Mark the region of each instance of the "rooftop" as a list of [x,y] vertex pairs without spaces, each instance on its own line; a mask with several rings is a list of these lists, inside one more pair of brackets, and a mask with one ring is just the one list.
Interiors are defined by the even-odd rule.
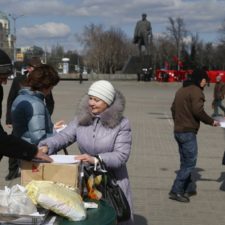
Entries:
[[8,21],[9,20],[7,14],[1,11],[0,12],[0,20],[3,19]]

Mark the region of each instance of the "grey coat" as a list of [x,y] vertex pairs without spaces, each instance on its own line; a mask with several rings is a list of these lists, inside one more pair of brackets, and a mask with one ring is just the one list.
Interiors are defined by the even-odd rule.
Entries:
[[[115,175],[119,185],[124,192],[129,202],[132,211],[131,191],[126,164],[129,158],[131,150],[131,143],[132,141],[130,125],[128,119],[123,116],[125,105],[125,100],[122,94],[117,91],[116,94],[115,99],[111,106],[102,113],[96,117],[90,112],[88,105],[88,95],[85,95],[80,102],[78,113],[74,120],[70,122],[66,128],[54,136],[40,142],[39,146],[47,145],[49,149],[49,154],[52,154],[76,142],[82,154],[86,153],[93,156],[99,155],[105,163],[108,169],[111,169]],[[120,224],[132,224],[132,221]]]

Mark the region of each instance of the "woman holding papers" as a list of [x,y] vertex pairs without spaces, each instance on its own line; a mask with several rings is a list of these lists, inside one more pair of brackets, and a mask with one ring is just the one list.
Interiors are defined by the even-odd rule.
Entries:
[[[115,89],[111,83],[105,80],[101,80],[93,83],[89,88],[88,93],[81,100],[79,107],[78,113],[74,120],[70,122],[65,129],[51,137],[41,141],[39,146],[45,147],[49,154],[53,154],[77,141],[81,154],[75,158],[93,164],[98,163],[97,155],[106,164],[107,168],[113,172],[116,178],[118,183],[124,192],[129,202],[131,210],[132,212],[132,205],[130,184],[126,164],[129,158],[131,150],[131,130],[129,121],[123,114],[125,107],[125,100],[123,95],[119,91]],[[130,220],[119,224],[129,225],[133,224],[133,215]]]

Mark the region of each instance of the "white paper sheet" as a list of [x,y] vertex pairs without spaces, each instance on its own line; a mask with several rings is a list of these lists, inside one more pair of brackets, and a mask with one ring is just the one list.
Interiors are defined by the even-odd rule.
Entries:
[[223,121],[224,122],[220,122],[220,127],[225,128],[225,122]]
[[75,155],[51,155],[49,156],[53,159],[53,163],[62,163],[66,164],[64,163],[68,164],[75,163],[79,163],[80,161],[81,160],[76,160],[75,157]]

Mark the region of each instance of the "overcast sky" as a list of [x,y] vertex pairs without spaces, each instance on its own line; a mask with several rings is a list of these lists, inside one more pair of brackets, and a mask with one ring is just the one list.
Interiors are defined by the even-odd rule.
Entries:
[[[94,23],[96,25],[102,24],[106,30],[112,26],[120,28],[126,33],[128,37],[132,38],[135,25],[140,18],[142,13],[146,13],[148,15],[147,19],[151,21],[153,31],[153,35],[165,32],[168,25],[168,17],[178,18],[179,17],[184,20],[187,29],[193,33],[198,33],[200,38],[204,41],[217,42],[219,37],[218,29],[225,18],[225,0],[0,0],[0,10],[8,14],[11,14],[17,17],[16,21],[17,35],[17,47],[35,45],[49,48],[53,45],[59,44],[64,46],[65,49],[77,50],[81,49],[74,35],[82,33],[84,26]],[[11,26],[13,29],[13,22]],[[21,15],[25,16],[19,17]]]

